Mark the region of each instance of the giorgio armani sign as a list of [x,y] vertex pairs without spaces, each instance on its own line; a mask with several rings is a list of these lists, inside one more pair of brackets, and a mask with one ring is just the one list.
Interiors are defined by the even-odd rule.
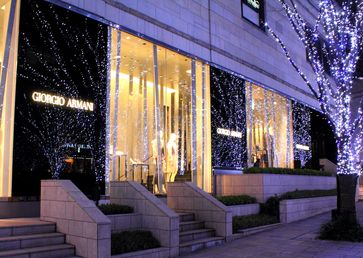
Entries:
[[88,111],[93,111],[94,109],[94,103],[92,102],[87,101],[79,99],[70,98],[59,95],[50,94],[42,92],[34,91],[32,94],[32,99],[34,102],[47,104],[55,106],[63,107],[67,107],[72,109],[76,109]]
[[19,40],[18,71],[16,92],[13,164],[13,196],[34,196],[39,195],[39,183],[41,179],[51,178],[70,179],[87,195],[92,199],[96,189],[103,189],[104,184],[105,158],[106,99],[107,69],[107,27],[95,21],[52,4],[46,1],[32,0],[21,1],[21,12]]

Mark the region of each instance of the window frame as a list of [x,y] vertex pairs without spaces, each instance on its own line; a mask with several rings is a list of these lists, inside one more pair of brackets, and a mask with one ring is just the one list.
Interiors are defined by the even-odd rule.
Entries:
[[[255,9],[248,1],[250,0],[241,0],[241,14],[242,18],[250,23],[264,31],[265,31],[265,25],[264,27],[265,19],[265,1],[263,0],[254,0],[257,1],[260,3],[259,12],[257,12],[256,11],[256,7]],[[258,14],[258,18],[259,24],[254,23],[254,22],[247,18],[244,14],[243,5],[246,5],[250,7],[252,11],[253,11],[257,13]]]

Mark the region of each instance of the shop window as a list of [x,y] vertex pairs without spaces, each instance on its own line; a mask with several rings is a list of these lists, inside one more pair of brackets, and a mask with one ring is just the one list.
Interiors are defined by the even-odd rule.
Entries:
[[134,180],[143,184],[151,191],[155,193],[165,193],[165,182],[172,182],[178,180],[192,181],[205,190],[210,191],[211,164],[210,157],[210,130],[209,67],[205,64],[139,38],[111,28],[111,64],[109,92],[109,111],[108,158],[109,180]]
[[243,0],[241,1],[242,11],[242,17],[249,21],[250,22],[263,29],[265,20],[264,15],[264,0]]
[[[19,13],[20,1],[12,0],[4,0],[0,2],[0,84],[5,86],[4,88],[0,88],[0,114],[0,197],[11,197],[12,175],[12,157],[13,135],[13,121],[15,101],[16,62],[17,58],[17,54],[19,21]],[[10,46],[6,45],[10,42]]]
[[291,108],[291,104],[289,100],[277,94],[262,88],[249,82],[246,83],[247,123],[248,162],[248,166],[261,167],[293,167],[293,148]]

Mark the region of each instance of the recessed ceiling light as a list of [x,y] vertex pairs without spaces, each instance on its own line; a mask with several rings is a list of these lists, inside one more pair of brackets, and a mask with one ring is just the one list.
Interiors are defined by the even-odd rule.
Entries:
[[186,70],[186,72],[187,74],[191,74],[191,70],[189,69],[190,70]]
[[5,10],[5,6],[4,4],[1,8],[1,10]]

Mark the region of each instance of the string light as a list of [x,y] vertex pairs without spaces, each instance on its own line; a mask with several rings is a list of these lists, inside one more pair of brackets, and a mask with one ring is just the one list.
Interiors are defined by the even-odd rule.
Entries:
[[[246,138],[246,116],[244,92],[244,81],[240,78],[236,76],[218,69],[211,67],[211,100],[213,104],[211,110],[212,143],[213,149],[212,147],[213,166],[220,167],[225,167],[244,168],[247,166],[246,161],[247,157]],[[235,131],[241,133],[241,138],[233,137],[228,137],[217,133],[217,128],[222,128]]]
[[[66,10],[61,10],[46,2],[33,2],[29,5],[31,24],[31,30],[25,30],[20,34],[19,55],[18,86],[25,94],[17,96],[15,130],[19,130],[15,135],[15,153],[19,154],[24,152],[30,145],[34,153],[30,155],[31,159],[38,154],[45,158],[51,174],[53,178],[58,178],[65,167],[65,153],[72,147],[87,149],[91,154],[93,161],[91,166],[97,181],[103,181],[105,168],[104,132],[101,125],[105,123],[105,117],[100,114],[106,112],[107,41],[107,33],[106,26],[96,23],[86,18],[82,18],[81,22],[75,26],[73,16],[78,15]],[[26,85],[37,86],[39,90],[56,93],[60,95],[77,99],[91,98],[95,105],[95,112],[87,112],[83,110],[72,110],[51,105],[42,105],[31,103],[31,97],[26,89]],[[27,165],[22,163],[29,154],[22,155],[15,155],[15,166]]]
[[[333,127],[335,134],[338,153],[337,174],[355,174],[359,175],[361,172],[359,159],[363,146],[363,127],[362,100],[358,109],[358,114],[355,120],[352,116],[351,107],[351,98],[354,75],[363,44],[363,3],[357,0],[343,1],[341,8],[335,6],[332,0],[321,0],[319,3],[319,14],[317,19],[313,28],[309,27],[307,22],[299,13],[296,6],[292,0],[289,6],[285,0],[279,0],[288,18],[289,22],[303,44],[307,52],[309,61],[315,75],[316,87],[312,84],[293,59],[285,44],[266,22],[265,27],[280,46],[290,63],[306,84],[318,101],[322,111],[327,117],[331,126]],[[324,44],[320,43],[319,34],[323,35]],[[327,66],[323,65],[325,61]]]
[[[293,127],[294,157],[295,160],[300,160],[301,167],[305,167],[306,163],[310,161],[312,157],[311,144],[312,139],[311,138],[311,116],[309,108],[304,105],[294,101],[292,104],[293,123]],[[297,147],[298,143],[300,145],[306,146],[310,149],[305,150]]]

